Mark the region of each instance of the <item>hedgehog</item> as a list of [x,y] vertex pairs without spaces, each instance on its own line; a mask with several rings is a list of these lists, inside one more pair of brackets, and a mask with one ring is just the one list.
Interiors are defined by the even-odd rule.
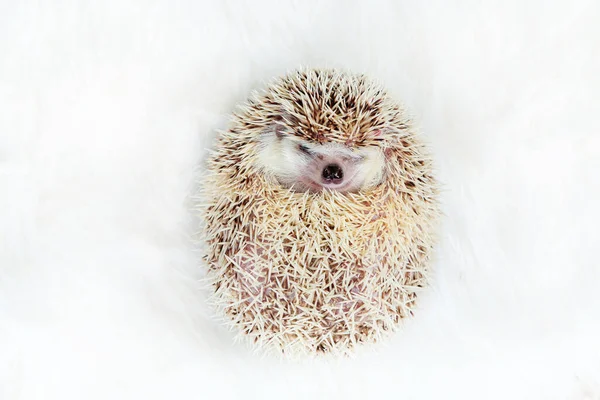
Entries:
[[243,338],[260,350],[273,350],[280,354],[348,354],[360,344],[373,344],[397,329],[405,318],[413,316],[418,293],[427,286],[439,215],[438,188],[430,155],[402,105],[394,101],[380,84],[364,75],[331,69],[302,68],[277,78],[250,96],[246,103],[233,113],[229,129],[219,132],[207,161],[196,200],[202,223],[200,231],[205,265],[215,307],[237,333],[236,339]]

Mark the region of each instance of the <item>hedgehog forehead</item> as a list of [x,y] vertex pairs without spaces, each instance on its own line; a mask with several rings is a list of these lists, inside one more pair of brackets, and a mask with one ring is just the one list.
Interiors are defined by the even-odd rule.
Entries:
[[310,142],[323,143],[337,142],[351,147],[370,145],[383,146],[393,145],[407,127],[409,123],[401,107],[392,100],[381,86],[361,75],[349,75],[330,70],[305,70],[290,74],[273,82],[266,88],[254,93],[248,101],[235,116],[236,127],[251,136],[275,130],[281,134],[290,135]]
[[361,142],[373,132],[386,126],[387,122],[382,112],[367,104],[358,104],[350,107],[346,106],[340,109],[333,109],[327,106],[319,107],[303,107],[296,105],[285,109],[285,116],[279,119],[279,123],[285,127],[285,132],[306,140],[322,143],[329,142]]
[[317,109],[308,114],[300,113],[295,110],[289,113],[285,118],[277,122],[282,126],[281,132],[286,133],[301,139],[313,142],[322,143],[336,142],[347,144],[359,144],[363,142],[374,132],[386,126],[386,121],[377,114],[368,115],[358,110],[349,110],[344,114],[325,109],[321,110]]
[[321,143],[328,142],[361,142],[372,132],[385,126],[389,121],[389,106],[386,101],[387,95],[383,89],[373,84],[366,82],[363,76],[345,77],[337,76],[329,71],[310,71],[293,75],[274,86],[272,104],[278,103],[282,111],[280,120],[285,124],[287,133],[300,137],[304,139]]

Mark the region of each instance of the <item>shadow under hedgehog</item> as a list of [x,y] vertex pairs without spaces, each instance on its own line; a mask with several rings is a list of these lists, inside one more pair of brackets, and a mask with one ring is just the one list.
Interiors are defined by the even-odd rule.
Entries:
[[358,343],[373,343],[398,326],[401,319],[412,315],[417,294],[426,284],[439,213],[437,184],[432,172],[432,163],[424,145],[419,140],[401,106],[392,100],[382,87],[365,76],[328,69],[302,69],[275,80],[263,91],[255,93],[235,114],[228,130],[219,134],[196,200],[202,218],[201,237],[215,304],[239,334],[238,338],[247,338],[260,349],[295,354],[327,352],[348,354]]

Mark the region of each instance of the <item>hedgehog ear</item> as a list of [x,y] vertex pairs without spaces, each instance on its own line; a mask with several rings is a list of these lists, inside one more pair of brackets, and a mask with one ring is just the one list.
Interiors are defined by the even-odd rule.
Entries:
[[284,110],[282,109],[275,119],[275,121],[272,127],[273,131],[278,138],[281,138],[286,135],[285,130],[286,124],[292,123],[292,116]]
[[278,121],[273,124],[272,129],[275,134],[276,137],[278,138],[282,138],[285,134],[284,129],[285,131],[285,126],[279,121]]
[[370,132],[370,136],[375,139],[377,140],[381,140],[385,137],[389,135],[393,130],[387,126],[383,126],[385,127],[377,128]]

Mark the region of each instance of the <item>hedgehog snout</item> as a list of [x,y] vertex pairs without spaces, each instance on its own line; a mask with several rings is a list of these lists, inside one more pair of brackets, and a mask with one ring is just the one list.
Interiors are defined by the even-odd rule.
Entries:
[[352,178],[350,172],[356,168],[347,163],[334,158],[332,159],[325,159],[318,162],[313,174],[312,179],[324,187],[333,189],[346,185]]
[[342,167],[337,164],[329,164],[323,169],[322,176],[323,182],[327,184],[341,184],[343,180],[344,175]]
[[357,190],[361,185],[356,178],[356,173],[360,166],[357,161],[346,159],[342,157],[319,154],[311,163],[305,172],[301,176],[310,181],[322,189],[324,188],[341,191]]

